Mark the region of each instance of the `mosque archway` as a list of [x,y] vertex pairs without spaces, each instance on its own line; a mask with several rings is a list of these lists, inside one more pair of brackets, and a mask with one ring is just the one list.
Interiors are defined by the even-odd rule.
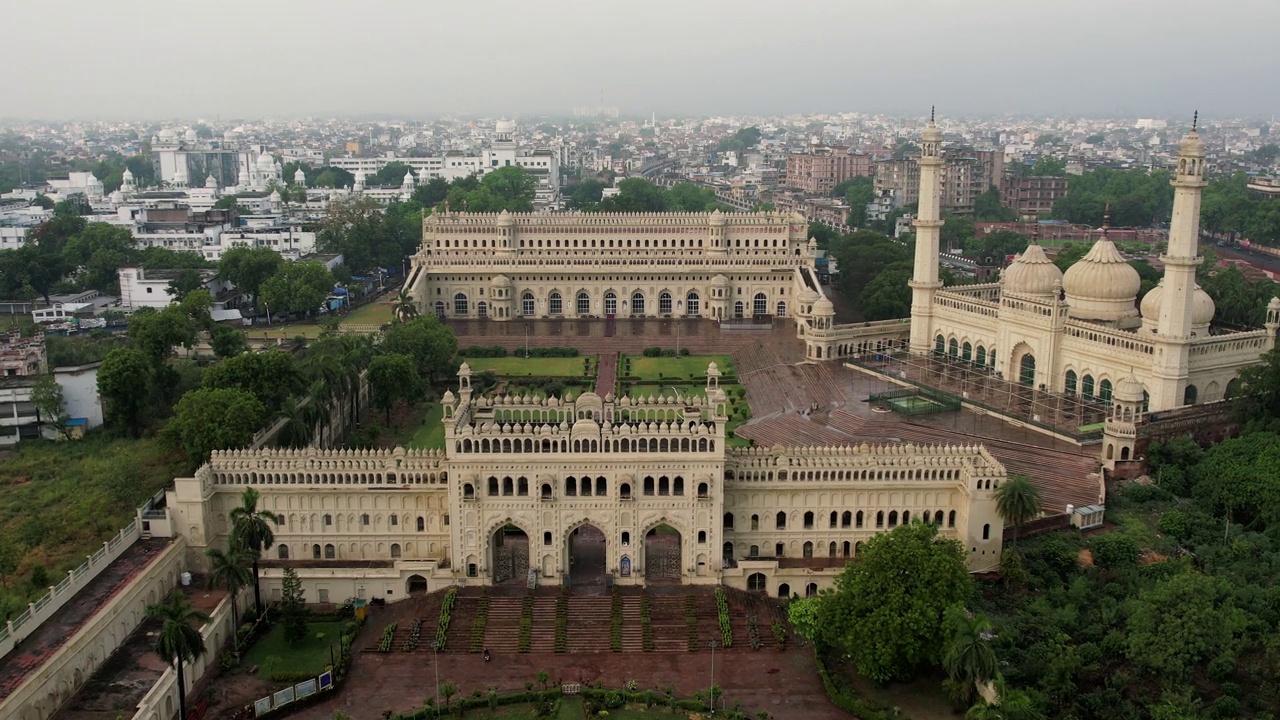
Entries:
[[645,558],[644,563],[646,581],[679,581],[682,576],[681,548],[682,540],[680,532],[669,525],[659,524],[648,531],[645,536],[644,543]]
[[592,524],[583,524],[571,530],[566,543],[569,556],[568,561],[570,584],[574,586],[603,586],[605,582],[607,553],[607,543],[603,532]]
[[513,524],[507,523],[493,532],[491,544],[491,569],[494,585],[509,581],[518,582],[525,581],[529,567],[529,538],[526,532]]

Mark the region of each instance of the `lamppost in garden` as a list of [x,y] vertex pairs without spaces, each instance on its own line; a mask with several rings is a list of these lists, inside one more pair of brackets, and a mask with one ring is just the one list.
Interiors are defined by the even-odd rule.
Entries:
[[711,683],[709,691],[710,714],[714,717],[715,705],[715,667],[714,662],[715,652],[718,642],[714,639],[709,642],[711,653]]

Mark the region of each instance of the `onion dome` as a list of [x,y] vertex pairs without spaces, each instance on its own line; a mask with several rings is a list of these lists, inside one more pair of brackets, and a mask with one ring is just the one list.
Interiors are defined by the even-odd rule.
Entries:
[[509,211],[503,209],[499,214],[497,220],[497,225],[502,226],[514,226],[514,219]]
[[1102,235],[1084,257],[1068,269],[1063,277],[1063,285],[1069,305],[1069,315],[1074,318],[1110,322],[1137,316],[1135,301],[1141,285],[1140,275],[1125,259],[1107,235],[1109,224],[1109,206],[1104,221]]
[[821,296],[813,305],[813,314],[821,316],[833,316],[835,311],[832,302],[824,296]]
[[716,287],[725,287],[729,286],[730,282],[728,278],[722,274],[718,274],[711,279],[711,284]]
[[709,221],[710,225],[724,225],[726,221],[722,212],[717,208],[710,214]]
[[177,138],[175,131],[169,128],[166,128],[161,130],[157,137],[161,140],[173,140]]
[[198,139],[198,135],[196,131],[192,128],[188,128],[184,134],[184,139],[189,142],[196,142]]
[[1142,403],[1145,390],[1144,386],[1132,372],[1129,375],[1118,382],[1114,388],[1112,396],[1114,401],[1129,403]]
[[1002,292],[1023,294],[1052,296],[1063,283],[1063,274],[1053,262],[1048,259],[1040,245],[1033,241],[1004,271],[1001,278]]
[[815,304],[821,296],[813,289],[807,287],[799,293],[797,298],[799,302],[806,306]]
[[[1192,330],[1199,330],[1206,329],[1212,321],[1216,311],[1216,305],[1210,296],[1198,285],[1194,285],[1192,311]],[[1140,309],[1144,328],[1154,331],[1158,326],[1160,311],[1166,289],[1163,278],[1158,285],[1145,295],[1141,302]]]
[[512,281],[507,276],[499,274],[495,276],[491,279],[491,286],[498,288],[506,288],[512,286]]
[[260,168],[264,168],[270,170],[274,170],[274,158],[268,153],[263,152],[257,159],[257,164]]

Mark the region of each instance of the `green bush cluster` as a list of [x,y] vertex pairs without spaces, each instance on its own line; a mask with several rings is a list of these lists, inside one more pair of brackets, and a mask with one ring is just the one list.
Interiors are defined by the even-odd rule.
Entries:
[[518,651],[522,653],[526,653],[530,651],[532,628],[532,618],[533,600],[532,596],[526,596],[523,601],[522,611],[519,628],[518,643]]
[[475,653],[481,652],[484,648],[485,631],[487,622],[487,616],[489,605],[488,589],[484,588],[480,599],[477,604],[477,612],[474,620],[470,638],[470,652]]
[[652,628],[651,623],[650,604],[647,592],[642,592],[640,603],[642,631],[643,650],[646,652],[652,652],[655,648]]
[[380,653],[389,653],[392,649],[392,645],[397,624],[395,621],[385,626],[377,648]]
[[834,676],[829,673],[824,662],[825,649],[815,647],[815,660],[826,694],[832,703],[862,720],[896,720],[902,717],[898,712],[875,704],[859,696],[846,679],[838,674]]
[[726,648],[731,648],[733,643],[732,629],[727,600],[722,588],[716,586],[715,591],[715,596],[718,613],[718,620],[721,632],[723,645]]
[[610,644],[612,652],[620,652],[622,648],[621,642],[622,634],[622,608],[623,604],[621,596],[616,587],[612,593],[611,606],[611,617]]
[[[512,351],[503,346],[471,346],[458,349],[458,356],[466,358],[501,358],[510,356],[521,357],[526,357],[526,349],[522,348]],[[579,349],[575,347],[529,347],[527,351],[527,357],[543,358],[558,357],[578,357]]]
[[563,653],[567,651],[567,625],[568,595],[562,594],[557,598],[555,612],[555,645],[554,650],[558,653]]
[[763,644],[762,638],[759,629],[759,625],[757,616],[753,614],[747,617],[747,627],[750,647],[754,650],[758,650],[762,648]]
[[471,346],[469,347],[462,347],[458,349],[458,356],[465,358],[503,358],[508,356],[509,352],[505,346]]
[[411,624],[409,633],[404,645],[404,650],[410,652],[415,651],[420,642],[420,637],[422,622],[422,618],[414,618]]
[[657,346],[643,348],[642,355],[651,358],[660,357],[668,357],[687,356],[691,354],[689,348],[681,348],[678,353],[674,348],[664,348]]
[[447,590],[442,603],[436,635],[434,647],[438,650],[442,650],[445,648],[447,633],[451,619],[451,610],[456,598],[456,588],[452,587]]

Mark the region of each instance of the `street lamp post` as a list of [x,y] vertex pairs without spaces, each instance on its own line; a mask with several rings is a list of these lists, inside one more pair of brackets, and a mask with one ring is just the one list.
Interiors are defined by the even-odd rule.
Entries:
[[711,651],[711,683],[709,691],[710,714],[714,717],[715,705],[715,667],[714,662],[715,652],[718,642],[712,639],[709,644]]

